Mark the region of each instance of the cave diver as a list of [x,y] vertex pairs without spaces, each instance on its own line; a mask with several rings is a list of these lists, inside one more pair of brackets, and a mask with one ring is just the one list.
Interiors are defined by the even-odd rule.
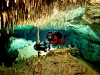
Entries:
[[51,45],[56,46],[59,44],[60,45],[64,45],[66,41],[66,36],[70,36],[68,35],[70,34],[64,35],[64,39],[62,39],[62,34],[59,32],[48,32],[46,35],[46,41],[44,41],[44,44],[35,44],[34,47],[35,50],[42,50],[47,52],[48,51],[51,49]]

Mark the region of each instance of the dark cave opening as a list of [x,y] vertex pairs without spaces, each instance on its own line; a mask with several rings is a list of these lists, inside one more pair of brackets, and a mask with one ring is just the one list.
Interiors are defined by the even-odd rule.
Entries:
[[7,54],[6,44],[8,44],[9,40],[9,38],[12,36],[10,35],[9,35],[5,34],[7,35],[3,34],[2,35],[0,38],[0,46],[1,44],[0,49],[1,49],[0,52],[1,57],[0,58],[0,64],[1,66],[3,62],[4,64],[4,65],[8,67],[11,66],[12,66],[12,64],[15,59],[15,57],[13,58],[9,57],[8,52]]

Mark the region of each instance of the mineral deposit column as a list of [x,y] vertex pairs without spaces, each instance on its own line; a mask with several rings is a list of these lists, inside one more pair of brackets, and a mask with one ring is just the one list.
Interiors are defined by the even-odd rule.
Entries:
[[40,34],[39,27],[37,27],[37,43],[40,43]]

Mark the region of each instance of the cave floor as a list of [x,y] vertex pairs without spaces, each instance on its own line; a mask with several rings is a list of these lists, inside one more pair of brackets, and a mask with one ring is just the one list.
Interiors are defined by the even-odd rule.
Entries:
[[30,58],[21,60],[16,64],[13,64],[12,67],[10,67],[6,68],[4,65],[0,66],[0,75],[100,75],[100,73],[93,68],[94,67],[88,66],[90,65],[83,61],[82,58],[77,58],[72,56],[69,52],[65,52],[64,49],[56,49],[58,50],[54,50],[49,52],[44,56],[39,56],[41,57],[35,56],[31,56]]

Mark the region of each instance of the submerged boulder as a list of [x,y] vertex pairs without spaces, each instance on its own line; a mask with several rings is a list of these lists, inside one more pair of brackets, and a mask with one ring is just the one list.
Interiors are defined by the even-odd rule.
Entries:
[[9,39],[9,42],[7,52],[9,56],[9,57],[14,58],[16,58],[16,62],[17,61],[21,60],[25,58],[25,59],[31,57],[32,55],[36,55],[37,53],[37,51],[33,49],[33,45],[36,43],[29,40],[28,41],[22,38],[18,38],[12,37]]

